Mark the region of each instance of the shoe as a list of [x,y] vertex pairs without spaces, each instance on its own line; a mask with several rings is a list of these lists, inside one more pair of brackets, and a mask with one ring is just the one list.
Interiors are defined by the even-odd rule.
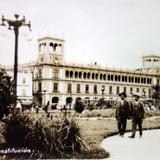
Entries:
[[134,138],[134,136],[129,136],[129,138]]

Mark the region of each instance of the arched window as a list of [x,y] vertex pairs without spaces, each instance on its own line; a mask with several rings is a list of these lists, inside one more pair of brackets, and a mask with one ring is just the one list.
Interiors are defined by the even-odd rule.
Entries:
[[83,74],[83,78],[86,79],[86,75],[87,75],[85,71]]
[[115,75],[115,81],[117,81],[117,75]]
[[54,51],[56,51],[57,47],[57,43],[55,43],[54,46]]
[[98,79],[98,73],[96,73],[95,78]]
[[137,80],[138,82],[139,84],[140,82],[140,78],[139,76]]
[[122,82],[124,82],[124,76],[122,76]]
[[127,82],[127,76],[125,76],[125,82]]
[[75,74],[75,78],[78,78],[78,72],[76,70]]
[[137,77],[135,77],[135,83],[139,82],[138,81]]
[[121,81],[121,77],[122,76],[118,75],[118,81]]
[[111,75],[111,81],[113,81],[113,75]]
[[79,72],[79,78],[83,77],[82,76],[82,72]]
[[73,78],[73,71],[70,71],[70,78]]
[[66,76],[68,79],[69,75],[69,71],[67,69],[65,77]]
[[110,75],[108,75],[108,81],[110,81]]
[[59,99],[58,97],[53,97],[52,99],[52,103],[58,103]]
[[142,77],[141,79],[141,83],[143,84],[144,83],[144,79]]
[[53,44],[54,43],[50,43],[49,46],[49,52],[52,53],[54,49]]
[[88,71],[87,76],[87,78],[90,79],[90,73]]
[[100,80],[102,80],[102,76],[103,77],[101,73],[100,75]]
[[73,99],[71,98],[73,97],[67,97],[66,100],[66,105],[69,104],[71,104]]
[[131,82],[131,77],[129,75],[129,82]]
[[92,79],[96,78],[95,77],[95,73],[92,73]]

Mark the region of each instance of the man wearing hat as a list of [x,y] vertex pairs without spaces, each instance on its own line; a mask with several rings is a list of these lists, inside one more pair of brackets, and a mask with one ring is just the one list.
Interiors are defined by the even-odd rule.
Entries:
[[116,109],[116,118],[118,127],[119,135],[123,137],[124,133],[125,133],[126,129],[127,120],[129,112],[129,105],[128,100],[127,102],[125,98],[127,97],[127,96],[125,92],[122,92],[118,95],[120,96],[120,100],[117,104]]
[[138,125],[139,129],[139,134],[141,138],[142,136],[142,120],[144,117],[144,112],[145,114],[144,108],[144,104],[138,99],[140,99],[140,95],[139,93],[135,93],[134,95],[133,93],[134,99],[135,97],[134,101],[131,106],[131,110],[132,124],[132,133],[130,137],[129,135],[129,138],[133,138],[135,137],[137,125]]

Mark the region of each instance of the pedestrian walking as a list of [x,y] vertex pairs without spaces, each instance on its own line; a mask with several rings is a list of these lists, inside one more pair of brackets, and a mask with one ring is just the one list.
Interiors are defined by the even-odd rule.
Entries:
[[120,98],[120,102],[119,100],[116,106],[116,117],[117,123],[119,134],[119,135],[123,137],[124,134],[126,130],[127,120],[129,112],[129,103],[126,99],[127,96],[125,92],[122,92],[119,94]]
[[133,93],[134,99],[134,101],[131,106],[131,110],[132,124],[132,133],[130,137],[129,135],[129,138],[133,138],[135,137],[137,125],[138,125],[139,130],[139,134],[141,138],[142,136],[142,124],[144,116],[145,111],[144,110],[144,106],[143,102],[140,101],[140,97],[139,93],[135,93],[134,95]]

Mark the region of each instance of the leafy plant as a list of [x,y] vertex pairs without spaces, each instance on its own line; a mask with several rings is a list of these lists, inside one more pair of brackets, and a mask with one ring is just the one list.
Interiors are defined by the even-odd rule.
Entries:
[[74,106],[74,110],[78,113],[82,113],[85,107],[80,98],[77,98],[75,103]]
[[5,124],[5,128],[3,134],[7,145],[10,146],[22,147],[26,146],[25,139],[26,135],[27,135],[32,131],[33,123],[29,116],[24,114],[19,114],[13,113],[7,120],[6,118]]
[[58,132],[59,132],[59,138],[61,142],[63,145],[64,152],[66,153],[70,152],[74,154],[76,152],[80,153],[81,151],[85,149],[85,146],[82,140],[80,129],[78,125],[75,121],[76,120],[72,119],[69,121],[68,119],[64,119],[64,120]]
[[13,105],[16,99],[14,95],[14,82],[11,78],[6,72],[5,69],[0,68],[0,119],[2,119],[4,115],[7,115],[8,117],[9,111],[9,110],[10,107],[9,107],[12,103]]
[[64,158],[68,157],[76,152],[76,153],[80,153],[85,147],[82,141],[80,130],[79,126],[75,122],[73,119],[69,121],[69,120],[65,118],[66,119],[61,119],[53,121],[51,121],[48,119],[41,119],[39,120],[35,123],[33,131],[28,134],[26,138],[25,137],[26,143],[30,148],[34,150],[34,152],[33,156],[37,158]]

